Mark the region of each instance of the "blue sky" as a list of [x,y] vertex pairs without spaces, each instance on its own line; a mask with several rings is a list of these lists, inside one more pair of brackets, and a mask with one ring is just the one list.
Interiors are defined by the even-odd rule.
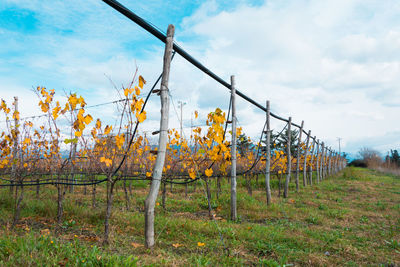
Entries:
[[[285,117],[292,116],[295,122],[305,121],[305,127],[337,149],[336,137],[343,137],[343,149],[355,154],[362,145],[374,148],[383,153],[391,148],[400,148],[400,126],[397,122],[400,108],[400,2],[393,0],[381,1],[365,0],[219,1],[142,1],[120,0],[123,4],[164,31],[170,23],[176,25],[176,39],[178,43],[216,73],[228,81],[231,74],[236,74],[239,89],[263,104],[268,98],[275,112]],[[55,89],[59,93],[73,91],[83,95],[90,105],[118,99],[108,78],[118,86],[129,82],[137,66],[150,85],[161,72],[163,44],[99,0],[77,1],[2,0],[0,4],[0,95],[8,101],[16,94],[20,97],[22,115],[39,114],[31,88],[40,85]],[[229,95],[226,90],[188,64],[180,57],[175,58],[171,74],[171,91],[174,103],[181,100],[186,102],[184,124],[189,126],[191,114],[195,109],[200,111],[202,120],[216,106],[226,108]],[[239,122],[250,136],[258,136],[265,115],[239,99],[238,104]],[[155,97],[149,105],[149,119],[142,129],[151,131],[158,127],[159,102]],[[92,111],[95,115],[112,117],[114,111],[111,106]],[[174,109],[171,110],[171,123],[173,127],[179,126]],[[276,129],[282,126],[276,122]]]

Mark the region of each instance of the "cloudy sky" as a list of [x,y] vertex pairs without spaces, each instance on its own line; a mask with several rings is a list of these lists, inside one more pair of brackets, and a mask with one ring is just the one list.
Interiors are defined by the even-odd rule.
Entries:
[[[120,0],[131,10],[164,31],[170,23],[176,26],[176,42],[211,70],[227,81],[235,74],[238,89],[261,104],[270,99],[272,111],[283,117],[292,116],[294,123],[305,121],[305,128],[337,150],[338,146],[337,137],[342,137],[342,150],[354,154],[362,147],[371,147],[384,153],[391,148],[400,148],[400,15],[400,0],[302,0],[282,1],[278,0],[260,1],[172,1],[150,0],[144,1]],[[135,72],[136,67],[148,82],[144,91],[148,90],[161,72],[163,44],[148,33],[99,0],[78,1],[44,0],[1,0],[0,6],[0,96],[10,102],[13,96],[19,96],[22,117],[40,114],[32,87],[43,86],[56,89],[57,94],[76,92],[85,97],[89,105],[120,99],[113,86],[127,85]],[[172,64],[170,87],[173,102],[170,113],[172,127],[178,127],[177,101],[184,101],[184,126],[203,124],[207,113],[218,107],[227,110],[230,92],[177,55]],[[264,123],[265,114],[238,97],[238,119],[245,132],[256,139]],[[141,128],[145,131],[155,131],[159,124],[159,100],[153,95],[148,108],[149,119]],[[89,110],[96,117],[113,117],[115,109],[112,104]],[[192,123],[194,109],[200,111],[200,118]],[[273,127],[278,130],[281,124],[273,120]]]

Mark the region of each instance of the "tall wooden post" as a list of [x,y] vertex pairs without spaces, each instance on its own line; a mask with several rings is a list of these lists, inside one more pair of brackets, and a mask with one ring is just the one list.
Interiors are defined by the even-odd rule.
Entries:
[[270,123],[270,103],[268,100],[266,103],[266,128],[267,126],[266,133],[266,172],[265,179],[266,189],[267,205],[270,205],[271,201],[270,177],[270,163],[271,147],[270,140],[271,136]]
[[323,158],[322,159],[322,176],[324,180],[326,177],[326,161],[327,163],[326,158],[327,160],[326,156],[328,151],[328,149],[325,145],[324,143],[323,155],[324,154]]
[[145,239],[146,247],[150,248],[155,245],[154,236],[154,209],[161,181],[166,152],[166,147],[168,139],[168,130],[169,108],[168,84],[170,71],[170,67],[173,44],[173,38],[175,29],[173,25],[168,26],[166,41],[163,63],[163,73],[161,83],[160,97],[161,99],[161,112],[160,129],[159,142],[156,161],[153,172],[152,180],[149,193],[145,201]]
[[331,147],[330,150],[331,148],[329,155],[329,176],[333,175],[332,174],[332,158],[333,152]]
[[71,186],[70,184],[70,193],[73,193],[74,191],[74,185],[76,181],[75,180],[75,164],[76,154],[77,144],[76,142],[72,142],[71,145],[71,159],[70,157],[71,164],[70,173],[72,184]]
[[316,169],[317,183],[321,182],[320,181],[319,163],[319,155],[320,157],[319,148],[319,140],[317,140],[316,155]]
[[332,165],[332,174],[336,174],[337,173],[336,164],[337,156],[337,152],[335,152],[337,151],[333,152]]
[[287,152],[286,150],[287,156],[287,172],[285,184],[284,193],[284,198],[287,198],[288,196],[289,184],[291,176],[291,122],[292,118],[290,116],[288,121],[287,138]]
[[320,163],[320,181],[324,180],[323,179],[323,164],[324,148],[324,142],[321,143],[321,148]]
[[313,181],[312,182],[313,177],[313,160],[315,145],[316,141],[316,137],[314,135],[313,142],[311,148],[310,155],[311,155],[310,159],[309,174],[309,183],[312,187]]
[[311,136],[311,130],[309,130],[307,138],[305,150],[304,154],[303,169],[303,186],[306,186],[307,184],[307,180],[306,182],[307,176],[307,159],[308,153],[309,143]]
[[11,173],[11,180],[10,193],[12,193],[14,188],[13,184],[16,182],[17,170],[18,147],[19,137],[19,119],[18,102],[18,98],[16,95],[14,98],[14,116],[13,114],[14,120],[14,124],[13,145],[13,157]]
[[237,209],[236,186],[236,105],[235,100],[236,92],[235,81],[235,77],[233,74],[231,77],[231,96],[232,106],[231,104],[232,112],[232,139],[231,144],[232,142],[231,151],[231,220],[236,221],[237,217]]
[[301,122],[301,127],[300,127],[298,140],[297,149],[297,153],[296,170],[296,181],[295,179],[296,186],[296,190],[298,193],[299,189],[299,170],[300,164],[301,152],[300,154],[301,148],[301,141],[303,130],[304,125],[304,121]]

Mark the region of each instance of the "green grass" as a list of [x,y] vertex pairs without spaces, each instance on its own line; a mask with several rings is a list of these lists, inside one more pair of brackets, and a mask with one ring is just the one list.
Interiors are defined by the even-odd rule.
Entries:
[[[191,266],[281,266],[291,264],[298,266],[310,265],[317,266],[347,266],[400,264],[400,181],[398,177],[384,175],[367,169],[347,168],[341,174],[309,187],[301,188],[300,193],[295,193],[292,186],[288,199],[277,198],[277,185],[275,177],[273,183],[273,202],[271,206],[266,206],[263,179],[260,175],[258,183],[252,180],[253,194],[249,197],[244,179],[239,177],[238,200],[238,219],[235,223],[229,220],[230,185],[222,178],[222,193],[216,199],[216,185],[214,181],[210,183],[212,191],[212,205],[216,214],[217,221],[209,221],[203,183],[199,182],[195,193],[193,185],[189,185],[189,196],[185,198],[184,187],[174,186],[172,193],[167,189],[166,211],[162,210],[161,205],[156,207],[156,247],[151,250],[144,247],[144,225],[143,204],[147,191],[145,182],[132,182],[131,211],[126,211],[122,185],[118,186],[111,224],[111,244],[105,246],[101,244],[105,203],[104,186],[98,186],[98,208],[92,210],[90,188],[85,196],[81,187],[72,194],[67,193],[65,203],[65,222],[60,226],[55,225],[56,207],[56,191],[51,187],[42,188],[40,198],[36,199],[34,189],[25,189],[25,197],[21,214],[21,222],[14,230],[10,229],[12,214],[12,199],[6,189],[0,189],[0,266]],[[203,242],[205,246],[198,246],[198,242]]]

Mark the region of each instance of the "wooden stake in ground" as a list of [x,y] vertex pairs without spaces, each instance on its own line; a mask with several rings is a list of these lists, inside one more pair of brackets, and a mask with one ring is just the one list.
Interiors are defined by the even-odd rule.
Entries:
[[304,121],[301,122],[301,127],[300,127],[298,140],[297,149],[297,154],[296,171],[296,177],[295,181],[296,185],[296,192],[300,191],[299,190],[299,173],[300,159],[301,155],[300,151],[301,147],[301,141],[304,124]]
[[235,77],[233,74],[231,77],[231,90],[232,112],[232,135],[231,158],[231,220],[236,221],[237,217],[237,209],[236,186],[236,110],[235,97],[236,93],[235,82]]
[[310,158],[309,175],[309,183],[312,187],[313,181],[312,179],[313,175],[313,160],[315,145],[316,141],[316,137],[314,135],[313,142],[311,148],[310,154]]
[[322,181],[324,178],[324,159],[325,155],[324,148],[325,148],[324,146],[324,142],[322,142],[321,147],[321,156],[320,163],[321,161],[320,168],[320,180]]
[[270,180],[270,160],[271,148],[270,139],[271,135],[270,124],[270,103],[268,100],[266,103],[266,153],[266,170],[265,181],[266,189],[267,205],[270,205],[271,201],[271,197]]
[[307,161],[308,151],[309,143],[311,136],[311,130],[309,130],[306,143],[304,155],[303,168],[303,186],[306,186],[307,184],[307,180],[306,182],[307,176]]
[[321,182],[320,181],[319,163],[319,155],[320,157],[319,150],[319,140],[317,140],[316,155],[316,169],[317,183]]
[[328,164],[328,175],[330,176],[332,173],[332,157],[333,151],[331,149],[330,147],[330,150]]
[[287,198],[288,196],[289,185],[291,174],[291,117],[289,117],[287,133],[287,173],[284,190],[284,198]]
[[[13,222],[12,226],[15,227],[19,220],[20,214],[21,203],[24,195],[22,182],[22,178],[18,172],[18,168],[20,169],[22,165],[22,148],[19,148],[19,138],[20,132],[19,128],[20,124],[19,118],[18,103],[18,97],[14,97],[14,114],[13,114],[15,126],[14,127],[15,134],[14,137],[13,162],[12,167],[12,180],[11,178],[12,183],[15,183],[14,208],[14,215]],[[12,192],[14,187],[10,185],[10,192]]]
[[173,38],[175,29],[173,25],[168,26],[166,41],[163,64],[163,75],[162,75],[160,95],[161,101],[161,112],[160,131],[159,142],[156,161],[154,167],[150,189],[150,191],[145,201],[145,239],[146,247],[150,248],[155,245],[154,236],[154,210],[156,201],[160,186],[165,159],[166,151],[166,147],[168,139],[168,130],[169,108],[168,83],[169,79],[170,67],[173,44]]
[[[13,185],[17,175],[17,161],[14,159],[17,159],[18,150],[18,146],[19,126],[19,116],[14,116],[14,126],[15,134],[13,140],[13,160],[11,168],[11,179],[10,194],[12,194],[14,189]],[[14,98],[14,112],[17,113],[18,111],[18,98],[16,95]]]

